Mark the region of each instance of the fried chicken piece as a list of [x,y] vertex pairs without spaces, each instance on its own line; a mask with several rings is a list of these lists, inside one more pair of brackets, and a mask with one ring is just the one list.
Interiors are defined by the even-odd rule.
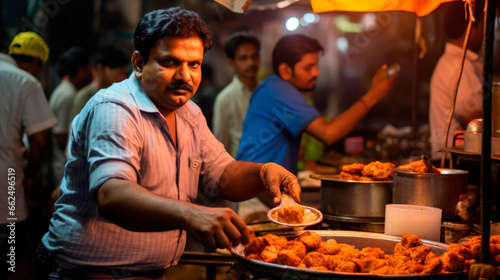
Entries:
[[372,271],[371,273],[375,274],[384,275],[395,275],[396,273],[396,269],[390,266],[385,266],[378,269]]
[[326,255],[337,255],[341,250],[341,248],[334,239],[330,239],[325,242],[321,242],[321,243],[317,251]]
[[401,241],[401,245],[404,247],[410,248],[422,245],[422,242],[419,236],[417,235],[410,234],[406,234],[402,236]]
[[260,253],[260,257],[261,257],[263,261],[270,263],[275,263],[278,255],[278,253],[281,249],[280,247],[274,246],[266,246],[262,252]]
[[313,252],[307,253],[307,255],[303,258],[302,262],[308,266],[309,267],[328,267],[329,263],[330,263],[329,258],[325,255],[321,253],[314,251]]
[[455,272],[456,271],[460,271],[464,270],[465,266],[465,259],[461,256],[459,255],[455,252],[450,252],[448,251],[442,256],[443,266],[447,271]]
[[356,163],[348,165],[343,165],[341,169],[341,171],[348,173],[355,174],[360,174],[362,170],[363,170],[365,165],[361,163]]
[[388,266],[388,262],[384,259],[377,258],[371,254],[367,256],[359,259],[355,259],[351,260],[359,267],[360,272],[365,273],[370,273],[375,270],[379,269],[385,266]]
[[[396,168],[407,170],[418,173],[428,173],[428,170],[423,160],[418,160],[408,163],[409,164],[400,165]],[[434,172],[436,173],[440,173],[440,172],[437,168],[433,166]]]
[[385,253],[382,249],[378,248],[366,247],[361,250],[361,253],[366,256],[372,256],[379,259],[385,259]]
[[411,248],[411,250],[410,259],[418,263],[423,264],[425,261],[427,256],[432,250],[429,246],[422,245],[415,247]]
[[339,272],[357,272],[357,265],[353,262],[349,261],[345,261],[338,264],[334,270],[334,271]]
[[259,255],[255,254],[251,254],[247,256],[247,258],[256,260],[260,261],[264,261],[263,260]]
[[293,251],[285,249],[283,249],[279,251],[277,258],[276,263],[281,265],[285,265],[297,267],[301,262],[301,258],[298,257]]
[[244,247],[244,251],[246,256],[253,254],[259,255],[266,246],[267,245],[265,243],[261,237],[253,237],[255,238],[251,238],[249,243]]
[[296,267],[299,268],[303,268],[307,269],[308,268],[307,265],[303,264],[305,263],[301,263]]
[[339,247],[340,245],[341,251],[334,257],[337,257],[338,260],[343,261],[350,261],[355,258],[359,258],[360,253],[361,252],[352,245],[344,244],[338,244]]
[[285,248],[285,249],[293,251],[300,259],[304,258],[307,252],[307,250],[306,246],[302,242],[294,240],[290,240],[292,241],[288,241],[287,245]]
[[365,176],[361,176],[356,180],[359,181],[374,181],[374,178],[373,177]]
[[[424,269],[422,272],[423,274],[434,273],[438,273],[441,271],[442,267],[442,262],[441,258],[437,257],[434,254],[434,257],[428,258],[426,260],[424,265]],[[430,255],[432,254],[428,254],[428,256]]]
[[389,162],[385,163],[378,161],[374,161],[376,162],[372,162],[364,167],[364,169],[360,172],[365,176],[370,176],[374,178],[372,179],[379,180],[386,180],[392,177],[393,173],[393,169],[395,168],[395,165]]
[[[490,244],[500,244],[500,235],[491,235],[490,238]],[[500,253],[499,251],[498,253]]]
[[285,206],[278,209],[277,212],[277,219],[278,221],[290,224],[298,224],[302,223],[304,214],[305,212],[305,208],[301,206],[297,205],[288,205],[290,206]]
[[305,232],[296,238],[296,240],[301,241],[305,246],[308,250],[313,250],[319,247],[322,241],[322,238],[317,233],[308,231],[306,232]]
[[400,243],[397,243],[395,246],[394,251],[394,255],[402,255],[408,257],[410,257],[411,253],[411,248],[405,247]]
[[319,267],[309,267],[309,269],[317,270],[322,271],[331,271],[325,267],[321,266]]
[[463,257],[464,257],[465,260],[473,259],[474,258],[474,254],[472,250],[462,245],[457,243],[454,243],[449,245],[448,251],[452,251]]
[[341,172],[340,175],[340,180],[357,180],[362,176],[359,174],[353,174],[345,172]]
[[269,246],[275,246],[280,248],[284,248],[287,247],[288,243],[288,240],[283,236],[278,236],[274,234],[267,234],[262,237],[262,238],[265,244]]
[[397,269],[402,268],[406,265],[404,264],[409,261],[409,258],[407,256],[401,255],[391,255],[393,256],[389,256],[388,259],[387,259],[390,266],[395,268]]
[[500,254],[498,254],[493,257],[493,261],[495,261],[497,266],[499,266],[500,264]]
[[399,268],[400,271],[406,271],[410,274],[420,273],[424,270],[424,266],[418,263],[419,262],[411,261],[411,260],[404,263],[403,267]]

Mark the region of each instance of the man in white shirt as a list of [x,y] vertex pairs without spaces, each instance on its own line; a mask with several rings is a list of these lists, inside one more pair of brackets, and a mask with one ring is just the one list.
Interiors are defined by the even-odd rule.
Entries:
[[[29,213],[27,202],[29,191],[33,183],[33,179],[40,168],[48,141],[48,129],[57,123],[57,119],[53,116],[40,83],[35,77],[39,74],[48,58],[49,50],[43,39],[34,32],[22,32],[15,36],[9,48],[9,56],[0,53],[0,98],[1,102],[0,111],[0,162],[0,197],[2,209],[0,213],[0,273],[0,279],[31,279],[34,275],[34,255],[35,251],[32,233],[27,224]],[[25,146],[22,139],[25,133],[28,137],[29,147]],[[24,157],[27,150],[27,158]]]
[[235,72],[232,82],[225,87],[217,96],[215,101],[213,115],[213,132],[217,139],[223,143],[227,151],[234,157],[236,157],[242,132],[243,122],[249,105],[249,101],[252,93],[258,85],[257,72],[260,66],[260,56],[259,58],[260,43],[258,39],[252,34],[245,32],[237,32],[232,35],[225,44],[225,52],[228,58],[228,64]]
[[[463,2],[450,2],[444,18],[444,28],[448,39],[444,53],[438,61],[431,78],[429,119],[431,136],[432,160],[439,160],[443,154],[438,151],[444,147],[447,122],[451,109],[453,92],[458,74],[462,53],[462,48],[466,33],[467,24]],[[478,54],[482,45],[484,24],[484,15],[483,11],[484,1],[476,1],[474,15],[476,20],[472,26],[470,37],[467,47],[468,48],[457,96],[455,110],[448,136],[447,147],[451,147],[455,131],[465,129],[471,120],[482,117],[482,100],[483,96],[482,87],[482,60]]]

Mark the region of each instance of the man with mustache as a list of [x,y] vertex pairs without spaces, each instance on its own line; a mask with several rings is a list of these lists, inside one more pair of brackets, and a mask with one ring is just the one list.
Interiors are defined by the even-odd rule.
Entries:
[[204,52],[212,47],[212,33],[208,26],[196,13],[178,8],[151,11],[141,19],[134,34],[135,50],[131,59],[133,73],[128,79],[101,90],[92,97],[72,123],[70,141],[68,148],[69,159],[66,165],[60,193],[48,231],[43,238],[40,256],[45,249],[54,257],[60,269],[61,279],[166,279],[165,269],[177,263],[184,249],[187,232],[210,250],[248,242],[250,233],[243,220],[231,208],[210,208],[194,203],[195,199],[202,202],[216,196],[235,201],[246,200],[268,190],[279,204],[282,189],[288,191],[299,202],[300,189],[295,176],[279,165],[235,161],[211,133],[199,108],[190,99],[198,89]]
[[247,112],[251,95],[258,85],[257,72],[260,66],[260,55],[259,57],[260,44],[259,40],[253,35],[247,32],[238,32],[231,35],[224,47],[227,58],[228,65],[233,69],[235,73],[231,82],[217,95],[214,106],[213,119],[213,132],[215,136],[225,147],[230,154],[235,157],[238,150],[240,140],[243,126],[243,121]]
[[272,162],[279,163],[293,173],[297,173],[297,163],[301,134],[305,131],[327,145],[331,144],[347,135],[374,105],[392,90],[396,76],[388,77],[383,77],[387,66],[382,66],[373,77],[371,89],[347,110],[330,121],[326,121],[312,105],[308,104],[301,93],[314,90],[318,73],[319,54],[323,52],[323,48],[317,40],[301,34],[283,36],[277,43],[272,53],[272,66],[275,74],[262,82],[252,94],[247,114],[244,121],[241,140],[237,156],[237,160],[246,160],[260,162]]

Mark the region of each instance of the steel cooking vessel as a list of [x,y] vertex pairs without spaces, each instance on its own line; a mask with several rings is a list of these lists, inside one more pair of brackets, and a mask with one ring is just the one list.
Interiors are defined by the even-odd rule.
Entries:
[[383,218],[385,215],[385,205],[392,203],[392,181],[364,181],[340,180],[339,175],[321,176],[320,198],[320,209],[324,214],[328,214],[338,216],[360,218]]
[[468,171],[455,169],[439,169],[442,174],[432,173],[418,173],[406,170],[394,169],[392,200],[394,204],[406,204],[428,206],[442,209],[443,220],[456,218],[455,208],[459,200],[460,195],[467,194],[467,177]]

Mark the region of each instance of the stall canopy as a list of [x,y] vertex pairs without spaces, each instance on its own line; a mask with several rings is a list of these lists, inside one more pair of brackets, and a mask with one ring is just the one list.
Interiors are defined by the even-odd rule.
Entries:
[[401,11],[414,12],[418,17],[424,16],[430,13],[442,3],[448,2],[457,0],[379,0],[377,1],[369,0],[347,1],[343,0],[310,0],[313,11],[316,13],[334,11],[368,12],[391,11]]

